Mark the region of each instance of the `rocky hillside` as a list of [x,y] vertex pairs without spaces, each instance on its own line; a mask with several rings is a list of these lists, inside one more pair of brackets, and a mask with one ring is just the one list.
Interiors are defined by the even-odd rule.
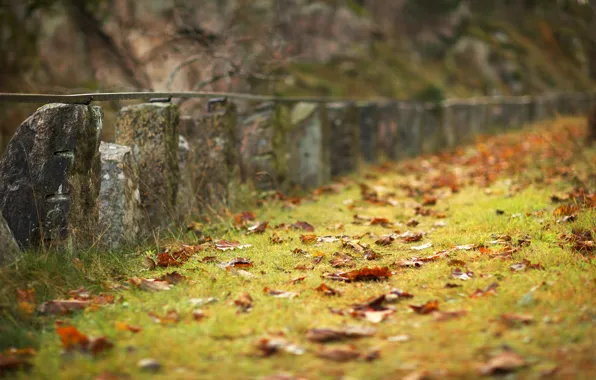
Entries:
[[[210,90],[285,94],[382,96],[415,99],[434,99],[496,94],[522,94],[594,88],[596,78],[596,2],[585,0],[392,0],[152,0],[32,0],[27,2],[7,0],[0,12],[3,27],[0,31],[0,92],[68,92],[122,90]],[[30,107],[2,106],[0,110],[0,125],[6,137],[28,115]],[[110,105],[106,105],[109,121]]]

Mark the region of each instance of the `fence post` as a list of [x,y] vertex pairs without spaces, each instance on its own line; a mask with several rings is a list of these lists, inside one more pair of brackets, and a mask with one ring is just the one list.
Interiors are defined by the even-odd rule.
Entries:
[[138,165],[140,195],[143,215],[147,222],[150,229],[164,227],[173,219],[179,183],[179,162],[178,153],[179,133],[179,115],[177,106],[170,103],[146,103],[123,108],[119,111],[116,127],[116,142],[121,145],[130,146]]
[[40,108],[30,117],[21,124],[10,142],[0,163],[0,206],[3,216],[21,248],[35,247],[41,244],[52,245],[67,240],[70,244],[85,245],[92,243],[97,223],[96,202],[100,186],[100,164],[99,147],[102,128],[102,109],[95,106],[72,104],[49,104]]
[[373,103],[359,105],[360,119],[360,143],[361,153],[364,160],[369,163],[376,163],[378,159],[377,137],[378,133],[378,121],[379,117],[378,112],[378,106]]
[[350,173],[358,170],[360,158],[359,119],[359,114],[356,105],[352,103],[331,103],[327,105],[327,113],[330,131],[329,145],[331,176],[334,177]]
[[181,132],[187,140],[189,148],[188,156],[184,168],[181,168],[181,176],[185,182],[181,189],[178,208],[183,213],[189,214],[215,210],[220,206],[227,206],[234,179],[238,174],[238,158],[235,132],[237,127],[237,108],[235,104],[227,99],[213,99],[208,102],[206,112],[197,117],[185,116],[181,117]]
[[125,244],[134,243],[147,236],[147,231],[141,231],[141,222],[142,218],[139,185],[138,168],[130,147],[111,143],[101,142],[100,148],[101,160],[101,186],[98,199],[99,215],[99,226],[100,244],[111,249],[117,248]]

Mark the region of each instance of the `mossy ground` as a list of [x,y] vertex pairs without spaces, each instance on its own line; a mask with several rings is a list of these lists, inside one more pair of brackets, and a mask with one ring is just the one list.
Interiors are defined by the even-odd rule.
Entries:
[[[0,271],[2,312],[1,343],[2,347],[34,345],[38,350],[31,371],[20,375],[24,378],[93,378],[105,372],[160,378],[256,378],[284,372],[308,379],[323,378],[378,379],[400,378],[415,371],[428,371],[437,378],[478,378],[478,367],[507,346],[522,356],[528,365],[516,371],[520,378],[539,378],[548,372],[556,378],[590,378],[595,375],[596,262],[593,255],[575,251],[559,236],[581,228],[592,230],[596,224],[596,209],[582,208],[573,222],[557,223],[551,194],[564,194],[581,185],[594,190],[595,151],[580,149],[578,142],[580,119],[561,119],[552,125],[487,139],[450,156],[419,158],[402,163],[365,168],[359,177],[345,179],[340,193],[305,197],[297,207],[288,207],[284,201],[267,202],[255,210],[258,220],[270,222],[266,233],[253,235],[224,226],[212,227],[216,239],[236,240],[253,246],[242,251],[202,251],[177,270],[189,279],[164,292],[148,292],[133,288],[117,290],[115,304],[58,318],[91,336],[106,336],[115,346],[95,357],[83,354],[65,355],[54,327],[54,317],[19,314],[14,297],[15,288],[35,287],[37,302],[67,296],[68,290],[83,286],[95,293],[106,290],[106,283],[124,283],[132,276],[155,278],[175,269],[143,270],[144,251],[126,254],[79,253],[73,256],[28,256],[14,267]],[[357,360],[341,363],[316,357],[321,345],[306,340],[307,329],[347,325],[373,326],[378,330],[374,336],[346,342],[365,352],[378,348],[381,357],[372,362]],[[306,232],[273,228],[278,224],[305,221],[315,226],[315,235],[385,235],[399,229],[426,232],[422,241],[406,245],[398,240],[383,248],[371,236],[359,239],[383,257],[372,262],[336,243],[303,244],[298,237]],[[396,287],[415,295],[413,299],[397,302],[395,314],[378,324],[330,313],[330,308],[345,309],[387,292]],[[355,267],[389,266],[395,274],[385,281],[342,283],[323,279],[321,274],[345,270],[332,268],[329,261],[335,251],[353,254]],[[511,258],[493,258],[484,250],[455,251],[445,257],[416,268],[401,268],[395,263],[413,256],[426,257],[437,251],[467,244],[483,245],[494,253],[504,247],[490,244],[495,234],[512,236],[512,244],[527,237],[532,243],[520,247]],[[303,356],[282,353],[260,358],[256,345],[260,338],[279,335],[307,349]],[[239,256],[252,259],[254,266],[246,269],[255,276],[248,278],[200,261],[204,256],[216,256],[221,263]],[[440,322],[431,315],[416,315],[407,305],[416,305],[438,299],[440,311],[467,310],[466,316]],[[390,192],[398,206],[372,204],[362,200],[359,182]],[[430,193],[438,198],[437,205],[424,207],[445,214],[446,219],[415,215],[414,206]],[[530,325],[507,327],[498,321],[504,313],[527,314],[534,318]],[[220,301],[201,307],[207,316],[200,321],[193,320],[191,298],[215,297]],[[393,225],[386,227],[353,224],[354,214],[388,218]],[[452,259],[462,260],[475,276],[466,282],[452,278]],[[450,173],[458,177],[460,192],[430,186],[433,180]],[[175,309],[182,320],[166,326],[155,323],[147,313],[163,314]],[[154,374],[141,373],[136,364],[142,358],[156,358],[163,368]],[[246,291],[255,300],[251,312],[238,313],[233,301]],[[301,293],[294,299],[274,298],[263,291],[264,287]],[[544,268],[513,272],[509,266],[525,259]],[[496,281],[499,285],[495,294],[473,299],[471,294]],[[332,298],[313,290],[323,282],[344,294]],[[142,327],[138,334],[116,329],[116,321]],[[410,246],[432,241],[432,248],[414,252]],[[273,245],[269,237],[276,232],[285,242]],[[326,257],[316,266],[310,256],[321,253]],[[407,334],[407,341],[393,342],[387,338]],[[404,226],[413,217],[421,223],[415,227]],[[308,251],[308,255],[291,253],[296,247]],[[305,281],[291,284],[290,280],[306,275]],[[194,243],[190,235],[183,235],[182,242]],[[435,227],[437,221],[445,221],[445,227]],[[446,288],[448,282],[462,287]],[[313,270],[298,270],[300,264]],[[75,256],[82,262],[72,265]]]

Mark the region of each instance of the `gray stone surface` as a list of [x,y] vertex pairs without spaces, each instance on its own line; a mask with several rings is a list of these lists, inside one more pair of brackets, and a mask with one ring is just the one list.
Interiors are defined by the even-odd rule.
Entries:
[[420,106],[420,110],[423,114],[423,118],[421,138],[421,151],[424,153],[434,153],[446,147],[447,145],[443,131],[443,109],[439,103],[426,103]]
[[358,170],[360,157],[359,140],[359,115],[357,107],[353,104],[349,103],[344,104],[340,103],[332,103],[327,106],[327,112],[330,131],[329,143],[330,165],[331,176],[341,176]]
[[102,128],[102,109],[95,106],[60,104],[48,104],[38,109],[34,114],[21,124],[10,142],[0,163],[0,206],[2,213],[16,240],[22,248],[35,247],[43,243],[54,246],[68,238],[69,243],[86,244],[92,241],[97,225],[97,212],[96,203],[100,185],[100,166],[99,147]]
[[130,244],[138,241],[146,236],[148,231],[141,231],[141,222],[142,218],[138,175],[136,163],[130,147],[116,144],[102,142],[100,146],[101,162],[101,186],[98,200],[99,216],[99,241],[102,246],[109,248],[117,248],[125,244]]
[[[326,108],[323,103],[313,103],[301,102],[292,105],[289,115],[289,123],[287,127],[282,124],[282,128],[287,132],[285,138],[288,149],[288,163],[289,187],[297,186],[304,189],[321,186],[330,180],[330,162],[328,141],[329,137],[329,125],[327,119]],[[288,120],[284,119],[282,123]]]
[[420,153],[421,133],[421,124],[423,116],[419,109],[414,102],[398,102],[398,120],[397,124],[398,130],[398,137],[396,147],[396,157],[399,159],[413,157]]
[[181,202],[181,206],[195,213],[216,210],[223,205],[227,205],[232,184],[237,174],[238,161],[235,134],[237,119],[236,105],[232,102],[226,101],[210,102],[207,110],[198,117],[187,117],[184,123],[190,126],[185,128],[190,149],[186,166],[181,172],[183,181],[189,181],[190,185],[189,192],[179,198]]
[[139,183],[143,216],[149,228],[165,227],[171,222],[176,212],[175,207],[177,198],[179,182],[179,136],[178,132],[179,124],[179,114],[177,105],[169,103],[147,103],[126,107],[120,110],[116,126],[116,144],[130,146],[138,165]]
[[363,159],[367,162],[372,163],[377,162],[378,158],[377,138],[378,132],[378,108],[376,104],[368,103],[359,106],[360,118],[360,148]]
[[239,121],[237,129],[237,137],[239,145],[239,154],[241,178],[245,182],[252,182],[258,190],[268,190],[280,188],[287,179],[288,174],[287,163],[287,150],[285,146],[285,131],[276,126],[279,109],[273,104],[266,103],[259,106],[249,115],[244,117]]
[[9,263],[18,256],[20,252],[18,244],[17,244],[11,231],[3,217],[0,212],[0,266]]
[[398,128],[397,124],[398,120],[398,106],[396,102],[390,102],[390,103],[379,105],[378,110],[377,148],[385,159],[394,160],[397,158],[397,151],[396,147],[398,138]]

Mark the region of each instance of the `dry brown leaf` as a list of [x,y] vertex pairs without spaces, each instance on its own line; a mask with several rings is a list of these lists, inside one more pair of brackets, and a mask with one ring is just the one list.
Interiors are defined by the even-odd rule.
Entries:
[[233,303],[237,306],[238,312],[248,312],[252,309],[253,305],[253,300],[249,293],[245,292],[240,295]]
[[370,268],[367,267],[363,268],[346,272],[341,272],[333,274],[328,274],[323,277],[325,277],[333,280],[349,282],[354,281],[367,281],[387,279],[391,277],[392,275],[391,271],[386,267],[376,267]]
[[298,297],[300,293],[296,292],[292,292],[276,290],[266,287],[262,290],[267,294],[277,298],[287,298],[292,299]]
[[220,240],[214,243],[216,249],[222,251],[234,250],[239,249],[244,249],[248,248],[252,246],[251,244],[241,244],[237,241],[232,241],[232,242],[224,240]]
[[480,373],[484,375],[500,375],[510,373],[515,371],[527,365],[526,364],[525,360],[518,354],[512,351],[507,350],[489,360],[488,362],[481,366]]
[[437,300],[433,300],[421,305],[409,305],[409,307],[417,313],[419,314],[423,314],[424,315],[433,313],[439,311],[438,301]]
[[321,292],[326,295],[333,296],[339,296],[341,295],[341,291],[336,290],[330,287],[323,283],[316,288],[315,289],[316,291]]
[[302,234],[304,235],[300,235],[300,239],[303,244],[312,244],[316,242],[317,242],[317,236],[314,234]]
[[311,341],[316,342],[323,343],[335,341],[340,341],[348,339],[354,339],[373,336],[376,332],[376,329],[364,327],[353,326],[351,327],[346,327],[342,329],[324,328],[317,328],[309,329],[307,332],[306,338]]
[[315,227],[308,223],[304,221],[297,221],[297,222],[289,226],[291,227],[289,228],[302,230],[308,232],[314,232],[315,228]]
[[115,326],[116,330],[123,331],[129,331],[133,333],[137,333],[143,330],[140,326],[130,325],[126,323],[122,322],[115,322]]

